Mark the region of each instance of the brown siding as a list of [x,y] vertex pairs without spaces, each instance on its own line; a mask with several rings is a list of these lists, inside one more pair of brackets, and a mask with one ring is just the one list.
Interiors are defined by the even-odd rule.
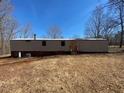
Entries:
[[39,41],[34,40],[30,41],[19,40],[15,41],[17,40],[13,41],[15,40],[11,41],[11,51],[68,51],[69,49],[69,41],[65,41],[66,45],[67,46],[61,46],[61,42],[59,41],[58,41],[53,40],[55,41],[48,40],[50,41],[46,41],[46,46],[42,46],[42,41],[38,40]]
[[[59,40],[46,40],[46,46],[42,46],[42,40],[33,40],[29,41],[21,40],[11,40],[11,51],[35,51],[48,52],[61,51],[65,52],[63,51],[67,52],[71,50],[70,48],[71,42],[74,42],[70,40],[65,40],[66,45],[65,46],[61,46],[61,41]],[[77,47],[79,52],[108,52],[108,41],[104,40],[78,40],[76,41],[76,45]]]
[[83,41],[78,41],[78,48],[80,52],[108,52],[108,42],[106,40],[100,41],[101,40],[94,41],[96,40],[92,41],[94,40],[85,40]]

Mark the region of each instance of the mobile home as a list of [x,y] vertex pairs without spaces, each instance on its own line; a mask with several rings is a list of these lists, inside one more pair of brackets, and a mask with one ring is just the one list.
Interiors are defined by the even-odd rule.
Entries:
[[30,56],[37,56],[56,54],[65,54],[78,53],[76,54],[81,53],[99,53],[108,52],[108,41],[104,39],[37,39],[39,38],[35,39],[31,38],[33,39],[14,39],[10,41],[10,43],[11,53],[12,57],[16,57],[21,56],[19,57]]

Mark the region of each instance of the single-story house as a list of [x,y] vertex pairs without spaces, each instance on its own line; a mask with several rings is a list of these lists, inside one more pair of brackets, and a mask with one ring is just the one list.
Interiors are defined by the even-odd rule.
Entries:
[[47,39],[37,38],[37,39],[32,38],[28,38],[26,39],[14,39],[10,41],[11,56],[13,57],[17,57],[20,56],[18,57],[31,56],[39,56],[53,54],[65,54],[78,53],[76,54],[81,53],[99,53],[108,52],[108,41],[104,39]]

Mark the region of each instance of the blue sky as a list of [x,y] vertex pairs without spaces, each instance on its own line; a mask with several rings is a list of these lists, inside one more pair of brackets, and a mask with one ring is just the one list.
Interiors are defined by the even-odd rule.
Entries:
[[76,36],[82,37],[86,36],[84,34],[86,21],[87,21],[91,13],[94,8],[99,2],[104,3],[107,1],[105,0],[12,0],[14,5],[14,14],[15,18],[19,21],[20,25],[23,25],[27,23],[31,23],[32,24],[32,28],[33,32],[37,34],[38,37],[40,37],[44,36],[46,32],[51,26],[58,25],[60,28],[62,32],[64,37],[67,38],[73,37]]

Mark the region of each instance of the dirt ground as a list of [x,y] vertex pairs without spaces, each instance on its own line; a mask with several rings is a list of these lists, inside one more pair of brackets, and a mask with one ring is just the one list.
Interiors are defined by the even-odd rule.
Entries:
[[124,53],[119,53],[117,54],[84,54],[75,56],[73,55],[54,56],[41,58],[30,58],[20,59],[8,58],[0,59],[0,93],[124,93]]

